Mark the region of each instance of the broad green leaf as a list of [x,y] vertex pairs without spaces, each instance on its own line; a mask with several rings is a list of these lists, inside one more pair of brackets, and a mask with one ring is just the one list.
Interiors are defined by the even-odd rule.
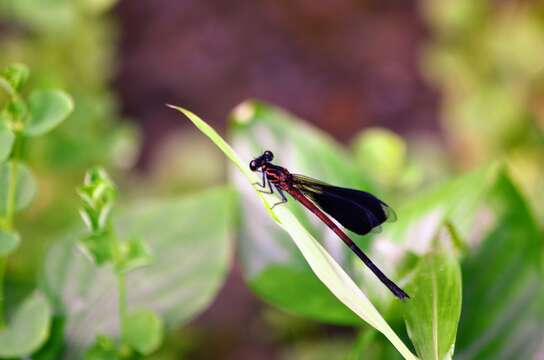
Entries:
[[[323,282],[336,297],[362,319],[382,333],[397,349],[405,359],[417,359],[396,334],[361,290],[321,245],[302,225],[287,207],[277,207],[273,210],[269,208],[275,197],[255,191],[261,198],[264,204],[274,216],[278,224],[289,234],[300,250],[317,277]],[[241,171],[248,179],[247,187],[257,179],[249,169],[240,159],[231,147],[208,125],[194,114],[182,108],[172,107],[187,116],[204,134],[210,138]]]
[[[22,163],[10,161],[0,164],[0,217],[5,217],[8,205],[10,188],[11,189],[15,188],[15,194],[13,200],[14,210],[21,210],[28,206],[34,198],[36,191],[36,185],[33,177],[28,167]],[[13,181],[15,176],[15,184]]]
[[143,355],[147,355],[153,352],[161,345],[163,334],[163,324],[161,318],[153,312],[148,310],[140,310],[127,316],[125,324],[125,328],[123,336],[123,340],[129,344],[134,349]]
[[36,292],[25,300],[9,322],[7,327],[0,332],[0,357],[25,357],[31,354],[39,348],[48,339],[51,314],[51,308],[45,296],[41,292]]
[[0,163],[4,162],[8,157],[10,155],[11,151],[15,138],[14,133],[9,129],[0,117]]
[[250,285],[253,291],[270,303],[286,311],[302,316],[318,320],[324,322],[349,325],[357,325],[361,323],[356,315],[336,298],[325,285],[316,278],[314,273],[303,268],[299,269],[292,268],[280,265],[269,265],[255,277],[251,279]]
[[127,241],[123,241],[121,244],[121,255],[122,259],[120,264],[118,264],[117,270],[121,273],[125,273],[141,267],[146,266],[152,263],[153,259],[151,251],[144,241],[138,238],[132,238]]
[[364,131],[356,138],[352,146],[361,169],[368,173],[385,185],[390,186],[399,181],[406,164],[406,145],[403,139],[398,135],[386,129],[378,128],[372,128]]
[[[145,240],[153,255],[153,261],[150,265],[127,273],[126,280],[129,312],[133,309],[150,309],[161,315],[167,329],[180,326],[192,319],[209,305],[223,283],[228,271],[232,252],[230,238],[232,234],[235,209],[235,195],[231,188],[224,187],[189,196],[159,200],[143,200],[125,209],[118,210],[114,227],[119,230],[119,239],[128,239],[136,235]],[[79,236],[75,235],[66,241],[60,242],[52,247],[46,259],[41,283],[60,313],[67,317],[65,336],[67,344],[66,358],[76,358],[93,342],[98,333],[114,337],[119,336],[118,312],[116,287],[117,281],[110,266],[98,267],[80,252],[75,241]]]
[[6,256],[13,252],[18,246],[20,242],[20,237],[18,233],[0,229],[0,257]]
[[490,195],[489,205],[496,213],[495,226],[486,236],[482,243],[462,262],[463,282],[463,306],[456,344],[456,359],[530,359],[535,357],[537,350],[542,344],[544,318],[544,283],[542,279],[542,259],[544,239],[541,231],[536,224],[526,202],[505,173],[501,173]]
[[[250,221],[242,220],[239,244],[240,256],[244,277],[254,291],[265,300],[288,311],[311,318],[338,324],[360,324],[360,319],[342,304],[313,273],[300,251],[287,232],[275,225],[272,218],[263,211],[260,202],[244,176],[238,172],[233,172],[231,177],[242,195],[242,219],[250,219]],[[369,180],[356,170],[355,161],[342,147],[325,134],[280,109],[258,102],[251,101],[239,105],[231,115],[234,150],[244,159],[243,167],[247,170],[249,161],[266,150],[274,151],[274,162],[286,167],[292,171],[315,177],[325,181],[346,186],[370,190],[372,186]],[[324,239],[321,244],[351,276],[364,266],[360,263],[353,262],[351,252],[327,227],[293,200],[285,205],[317,239]],[[368,243],[368,237],[353,235],[354,239],[364,246]],[[277,284],[288,284],[290,291],[277,291]],[[303,301],[309,297],[312,301]]]
[[412,300],[404,305],[404,314],[409,335],[416,348],[418,354],[422,360],[432,359],[439,360],[450,358],[453,352],[458,324],[461,311],[461,274],[459,265],[454,257],[444,252],[432,252],[421,258],[410,281],[406,288]]
[[64,92],[59,90],[42,90],[38,91],[33,91],[28,98],[30,117],[25,125],[24,134],[28,136],[34,136],[41,135],[51,130],[60,124],[73,111],[74,107],[72,98]]
[[29,70],[27,66],[19,63],[15,63],[8,66],[2,70],[1,75],[11,85],[14,90],[20,90],[24,86],[28,79],[29,75]]

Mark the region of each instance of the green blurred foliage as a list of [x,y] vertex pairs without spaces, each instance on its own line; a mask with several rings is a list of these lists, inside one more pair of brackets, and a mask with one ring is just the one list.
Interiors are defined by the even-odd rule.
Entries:
[[[430,39],[423,54],[421,70],[442,95],[442,116],[446,146],[434,137],[404,138],[385,129],[375,128],[357,134],[348,150],[294,116],[259,102],[250,114],[244,106],[235,109],[230,129],[234,147],[248,160],[268,148],[274,151],[279,163],[295,171],[333,183],[377,192],[398,211],[399,221],[385,226],[382,235],[354,238],[388,273],[417,294],[426,292],[426,275],[461,268],[462,299],[447,299],[462,306],[460,322],[443,314],[443,318],[458,327],[454,356],[461,359],[531,358],[542,345],[544,294],[542,280],[544,204],[544,5],[539,1],[421,0],[421,9],[430,28]],[[400,356],[381,335],[365,326],[318,281],[287,234],[272,223],[234,174],[233,179],[243,198],[239,210],[231,190],[223,187],[186,198],[146,201],[121,209],[118,223],[128,241],[122,243],[128,257],[146,258],[137,235],[144,234],[160,262],[135,271],[138,277],[129,277],[129,300],[161,313],[169,330],[186,323],[208,306],[224,280],[230,265],[232,224],[240,212],[237,249],[248,286],[267,303],[285,311],[281,317],[262,315],[275,332],[284,359],[351,358],[395,359]],[[37,185],[37,196],[31,208],[18,219],[19,233],[0,230],[0,253],[7,254],[21,244],[9,266],[11,302],[29,289],[43,253],[57,234],[77,220],[75,189],[86,167],[102,163],[115,177],[134,163],[139,146],[139,131],[122,120],[111,85],[117,30],[109,10],[117,0],[0,0],[0,18],[6,30],[0,37],[0,67],[22,60],[32,71],[16,64],[2,74],[12,88],[22,93],[39,117],[30,122],[43,124],[27,134],[38,134],[56,125],[55,114],[39,104],[43,98],[64,102],[50,93],[29,93],[28,88],[63,88],[74,97],[74,114],[46,137],[34,139],[22,149],[32,171],[22,170],[20,206],[27,205]],[[40,283],[53,302],[55,312],[49,338],[35,358],[58,359],[61,353],[81,354],[86,346],[93,345],[88,358],[119,358],[114,340],[96,336],[97,332],[116,335],[116,307],[102,297],[114,284],[109,272],[99,268],[76,248],[77,233],[51,247]],[[120,185],[133,197],[152,194],[169,195],[222,179],[222,157],[191,131],[164,140],[146,177],[127,176]],[[287,205],[373,300],[394,329],[409,344],[403,321],[403,310],[347,249],[320,224],[292,201]],[[166,333],[165,346],[149,358],[170,359],[197,353],[196,344],[205,348],[209,334],[184,331]],[[412,335],[419,357],[429,358],[431,319],[406,316]],[[159,337],[142,338],[140,328],[157,326],[156,318],[135,314],[129,339],[144,352],[155,347]],[[451,233],[447,259],[421,264],[430,256],[433,239],[447,228]],[[14,141],[13,129],[5,126],[5,114],[0,114],[0,162],[8,158]],[[336,337],[315,336],[315,322],[349,325],[350,329]],[[21,322],[25,332],[49,327],[50,317]],[[49,305],[31,298],[21,306],[40,314],[49,314]],[[438,335],[442,355],[456,333],[449,327]],[[17,326],[0,338],[11,346],[24,332]],[[0,167],[0,186],[9,182],[9,164]],[[448,284],[440,282],[436,304],[445,305],[442,294]],[[11,114],[24,113],[20,101],[9,105]],[[101,237],[89,239],[96,249],[104,249]],[[421,303],[414,315],[430,310]],[[1,90],[0,105],[6,104],[7,95]],[[47,334],[33,337],[43,343]],[[94,251],[94,256],[111,256]]]
[[51,320],[51,314],[52,310],[47,298],[41,292],[36,292],[24,301],[14,314],[9,326],[0,332],[0,357],[4,358],[21,357],[25,357],[32,353],[44,343],[45,343],[49,336],[49,328]]
[[513,167],[512,176],[528,196],[541,221],[544,222],[544,165],[544,65],[541,60],[544,56],[544,5],[538,1],[515,1],[467,0],[443,1],[423,0],[421,6],[431,28],[432,37],[424,53],[421,70],[441,90],[443,121],[455,163],[465,168],[499,157],[503,158]]
[[[209,305],[222,285],[229,270],[232,255],[230,237],[235,219],[236,197],[231,188],[222,187],[191,195],[166,199],[143,199],[119,211],[114,222],[121,239],[129,239],[135,235],[141,236],[149,246],[154,260],[149,266],[139,268],[126,274],[128,312],[131,324],[128,336],[130,340],[139,342],[140,350],[152,349],[160,339],[155,331],[142,342],[142,325],[148,332],[160,325],[147,313],[140,313],[140,309],[151,309],[162,316],[166,329],[171,330],[188,322]],[[115,298],[116,277],[109,266],[100,266],[79,249],[78,240],[82,231],[76,230],[66,240],[57,242],[49,251],[41,277],[41,287],[49,296],[55,306],[56,315],[66,317],[65,336],[67,358],[76,358],[95,341],[96,333],[118,338],[120,333],[118,319],[119,311]],[[103,347],[99,338],[93,348],[102,351]]]
[[32,174],[22,157],[22,150],[25,142],[36,136],[45,134],[63,122],[73,109],[72,98],[61,90],[32,89],[31,96],[25,97],[23,92],[30,73],[26,65],[14,63],[0,70],[0,87],[4,98],[0,106],[0,118],[3,140],[8,140],[3,144],[0,162],[0,238],[2,242],[0,254],[0,356],[5,358],[30,356],[48,340],[51,320],[51,308],[48,300],[42,292],[36,291],[17,304],[13,303],[8,308],[5,294],[11,294],[11,289],[5,285],[8,256],[14,252],[21,243],[21,237],[15,222],[15,214],[30,205],[36,194],[36,184]]
[[[98,163],[114,170],[114,174],[131,166],[134,162],[138,153],[139,136],[136,129],[120,118],[116,99],[110,87],[111,78],[114,67],[114,54],[117,36],[115,23],[107,11],[115,4],[116,0],[46,0],[1,0],[0,5],[0,18],[5,30],[0,37],[0,66],[19,61],[27,64],[32,71],[27,88],[62,88],[72,95],[74,102],[74,111],[66,122],[45,137],[32,139],[32,146],[25,146],[23,155],[35,173],[40,190],[32,211],[20,218],[23,237],[31,240],[23,244],[21,254],[16,253],[10,264],[11,276],[16,276],[23,286],[41,262],[43,252],[52,241],[58,231],[77,221],[77,213],[65,210],[76,207],[76,198],[71,190],[77,185],[82,173],[90,166]],[[37,105],[41,97],[50,95],[33,94],[31,98],[31,107]],[[48,110],[44,108],[41,114],[46,114]],[[34,129],[34,133],[44,130]]]

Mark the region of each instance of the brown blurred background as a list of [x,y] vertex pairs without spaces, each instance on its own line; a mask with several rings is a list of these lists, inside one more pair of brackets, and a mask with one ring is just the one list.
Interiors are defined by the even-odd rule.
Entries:
[[363,127],[379,125],[401,132],[417,130],[437,130],[437,94],[423,80],[419,72],[419,50],[423,47],[428,33],[419,15],[417,1],[321,1],[195,1],[159,1],[121,1],[115,10],[120,22],[119,64],[115,84],[120,94],[124,113],[141,122],[145,136],[143,164],[149,159],[148,155],[164,134],[181,123],[177,115],[157,105],[170,102],[187,106],[220,129],[224,129],[226,116],[234,106],[248,98],[259,98],[280,106],[308,120],[341,140],[348,139]]

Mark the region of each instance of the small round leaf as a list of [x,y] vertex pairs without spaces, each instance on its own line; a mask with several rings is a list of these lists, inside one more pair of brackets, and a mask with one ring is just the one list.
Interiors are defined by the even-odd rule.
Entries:
[[0,357],[18,357],[25,357],[31,354],[41,346],[45,342],[48,337],[51,317],[51,308],[45,296],[41,292],[36,292],[25,300],[21,306],[16,312],[12,320],[6,328],[0,332]]
[[72,98],[64,92],[59,90],[41,90],[32,92],[29,97],[28,102],[30,113],[30,117],[24,129],[24,134],[28,136],[34,136],[41,135],[51,130],[61,123],[73,110],[74,106]]
[[9,254],[15,250],[18,246],[20,242],[20,235],[16,232],[9,232],[5,230],[0,229],[0,256],[5,256]]
[[405,168],[406,152],[406,146],[402,138],[398,135],[386,129],[378,128],[372,128],[365,131],[358,136],[353,145],[354,151],[360,167],[366,172],[372,174],[381,183],[385,185],[391,185],[395,183],[402,174],[403,169]]
[[152,311],[146,310],[140,310],[128,316],[126,320],[123,338],[130,346],[142,354],[147,355],[156,350],[160,345],[162,341],[163,331],[163,326],[162,319],[157,314]]
[[121,250],[122,258],[121,262],[117,266],[117,271],[120,273],[125,273],[133,270],[138,268],[146,266],[152,263],[153,259],[151,251],[144,241],[138,238],[133,238],[121,243]]
[[15,210],[21,210],[30,204],[34,197],[36,192],[36,186],[35,181],[28,167],[21,163],[9,162],[0,164],[0,216],[5,217],[7,211],[9,196],[9,190],[12,185],[12,171],[16,171],[15,193],[14,204]]
[[27,66],[19,63],[15,63],[10,65],[3,69],[2,73],[2,77],[3,77],[7,80],[14,90],[18,90],[22,88],[28,80],[29,74],[29,70]]
[[0,163],[6,160],[11,152],[12,147],[15,139],[14,133],[6,126],[4,122],[0,118]]

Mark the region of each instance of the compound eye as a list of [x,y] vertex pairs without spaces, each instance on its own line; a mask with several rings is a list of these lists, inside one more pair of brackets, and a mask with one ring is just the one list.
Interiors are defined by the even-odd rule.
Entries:
[[272,161],[274,156],[272,152],[268,150],[264,152],[263,156],[265,160],[269,162]]
[[252,160],[249,165],[250,170],[252,171],[256,171],[257,169],[257,162],[254,160]]

